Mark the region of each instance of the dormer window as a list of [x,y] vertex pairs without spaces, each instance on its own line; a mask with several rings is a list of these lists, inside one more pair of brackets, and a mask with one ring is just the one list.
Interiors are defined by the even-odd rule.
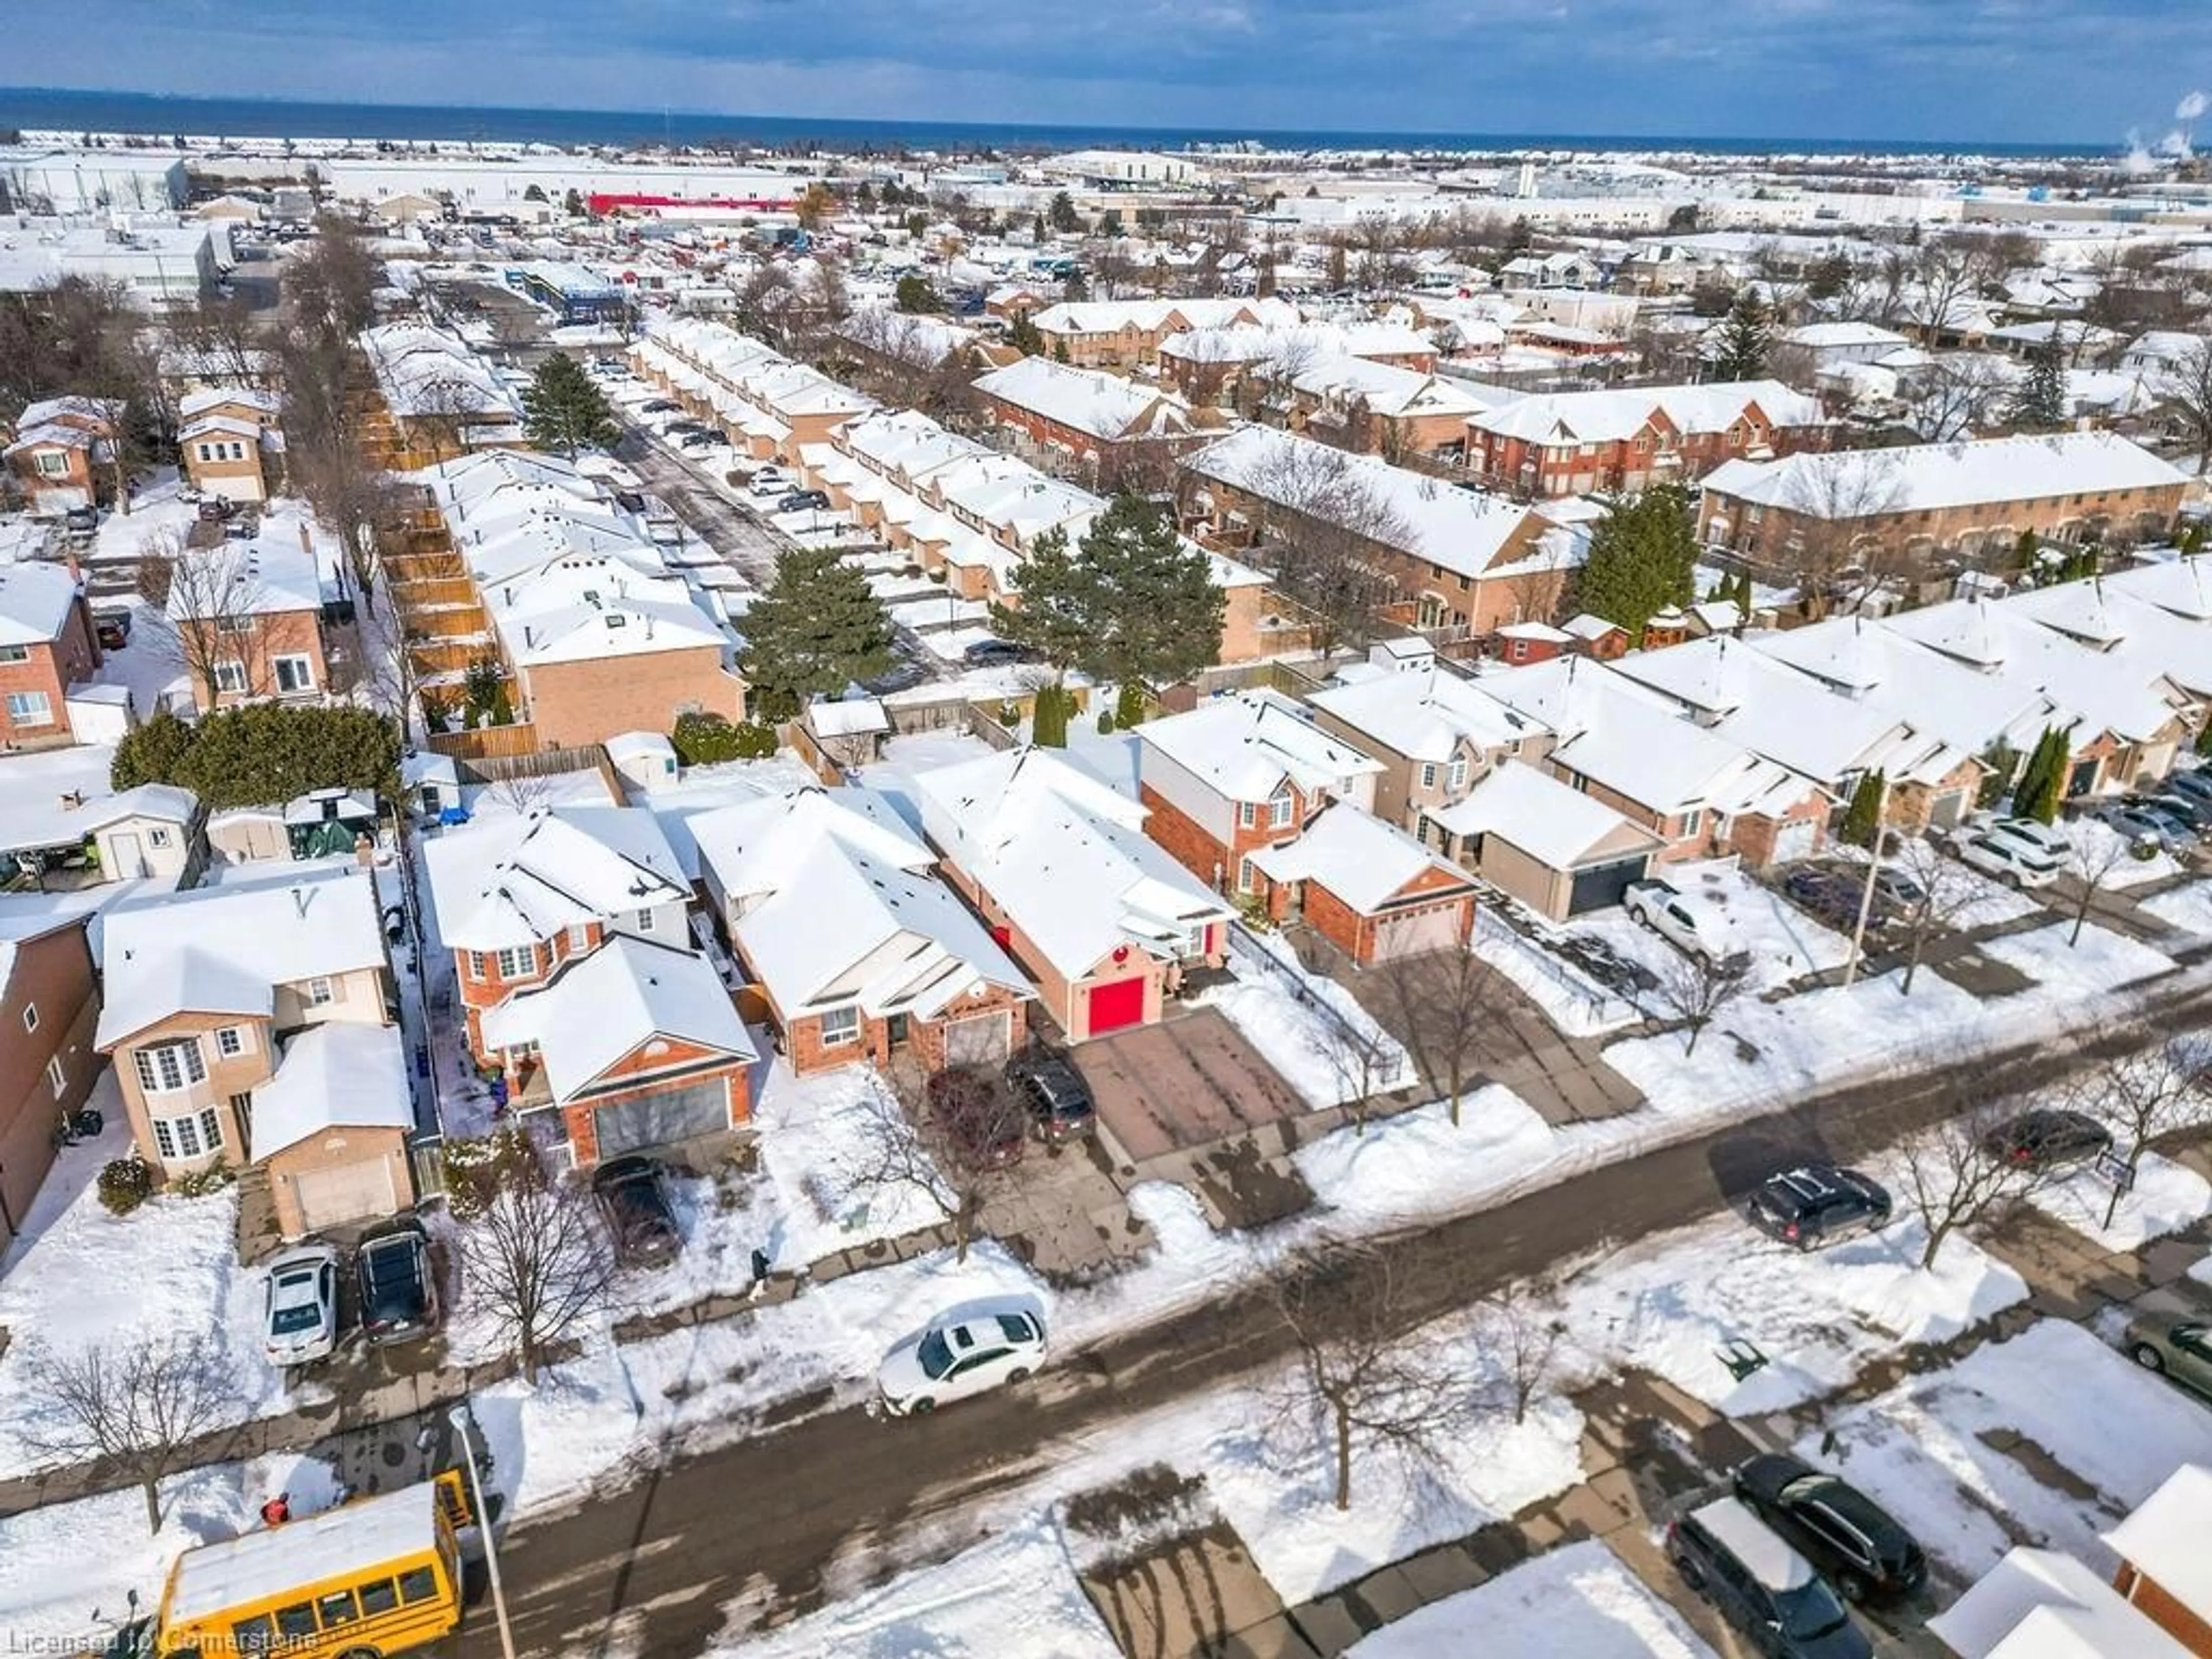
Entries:
[[605,624],[610,629],[626,626],[627,618],[620,613],[608,613],[605,618]]

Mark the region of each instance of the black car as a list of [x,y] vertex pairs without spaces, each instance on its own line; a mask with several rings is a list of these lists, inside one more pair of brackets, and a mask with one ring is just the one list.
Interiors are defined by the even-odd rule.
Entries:
[[132,618],[129,611],[101,611],[94,613],[94,620],[96,640],[103,651],[118,651],[126,647],[131,630]]
[[1838,870],[1817,867],[1801,867],[1790,871],[1782,880],[1784,892],[1795,902],[1819,920],[1847,932],[1855,927],[1863,896],[1859,886]]
[[1850,1620],[1845,1604],[1808,1563],[1739,1500],[1731,1497],[1713,1500],[1671,1524],[1665,1541],[1668,1558],[1687,1586],[1713,1604],[1727,1620],[1747,1636],[1755,1650],[1773,1659],[1872,1659],[1872,1644]]
[[1029,653],[1020,647],[998,639],[978,640],[966,647],[963,653],[963,660],[970,665],[987,666],[1020,662],[1027,659]]
[[1887,1512],[1846,1482],[1790,1455],[1773,1454],[1754,1457],[1736,1468],[1733,1480],[1734,1492],[1765,1523],[1810,1561],[1848,1601],[1888,1600],[1911,1595],[1926,1582],[1928,1563],[1917,1542]]
[[902,659],[884,672],[860,682],[863,689],[871,694],[878,696],[908,689],[919,684],[928,678],[927,671],[910,660]]
[[655,1159],[641,1156],[618,1158],[600,1165],[592,1175],[592,1188],[613,1238],[617,1260],[628,1267],[661,1267],[670,1264],[682,1250],[682,1236],[665,1191],[663,1166]]
[[373,1230],[362,1237],[355,1255],[362,1328],[368,1342],[380,1344],[412,1340],[428,1334],[438,1324],[440,1304],[428,1236],[420,1223],[409,1217]]
[[2081,1112],[2039,1108],[2023,1113],[1989,1130],[1983,1142],[1989,1152],[2009,1164],[2033,1170],[2045,1170],[2094,1159],[2110,1150],[2114,1139],[2110,1129]]
[[775,511],[786,513],[811,509],[826,509],[830,504],[826,493],[817,489],[801,489],[788,493],[777,501]]
[[1861,1232],[1877,1230],[1888,1223],[1893,1207],[1889,1194],[1880,1185],[1861,1173],[1826,1164],[1805,1164],[1769,1176],[1751,1194],[1747,1207],[1747,1218],[1761,1231],[1802,1251],[1814,1249]]
[[655,398],[639,404],[639,414],[650,415],[674,412],[680,409],[680,405],[674,401],[664,398]]
[[1090,1132],[1094,1127],[1094,1103],[1086,1082],[1065,1056],[1048,1049],[1038,1049],[1016,1056],[1006,1066],[1006,1078],[1027,1103],[1036,1121],[1036,1133],[1047,1142],[1058,1144]]
[[2175,772],[2165,781],[2164,787],[2167,793],[2212,805],[2212,767]]

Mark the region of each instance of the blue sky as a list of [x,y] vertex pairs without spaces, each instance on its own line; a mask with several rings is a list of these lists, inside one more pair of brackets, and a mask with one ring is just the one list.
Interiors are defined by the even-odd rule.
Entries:
[[2212,0],[433,0],[414,6],[343,0],[70,0],[12,9],[3,79],[20,84],[214,95],[618,109],[679,108],[767,115],[1263,128],[2119,143],[2131,128],[2155,143],[2192,88],[2212,84]]

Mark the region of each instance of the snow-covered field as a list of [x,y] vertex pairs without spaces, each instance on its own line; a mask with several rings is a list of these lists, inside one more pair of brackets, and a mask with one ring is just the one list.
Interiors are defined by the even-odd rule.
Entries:
[[[1961,1577],[1987,1571],[2015,1540],[2071,1552],[2102,1577],[2118,1564],[2100,1534],[2155,1489],[2182,1461],[2212,1461],[2212,1412],[2069,1322],[2045,1320],[2011,1340],[1979,1348],[1946,1370],[1909,1380],[1887,1394],[1829,1419],[1833,1449],[1815,1431],[1797,1449],[1836,1470],[1907,1522],[1923,1545]],[[2063,1473],[2036,1471],[2047,1456]],[[2062,1489],[2076,1482],[2088,1489],[2082,1496]]]
[[1711,1650],[1674,1610],[1646,1588],[1602,1541],[1589,1540],[1557,1548],[1478,1587],[1428,1605],[1368,1636],[1346,1650],[1346,1659],[1431,1659],[1443,1655],[1481,1655],[1486,1659],[1710,1659]]
[[267,1362],[261,1346],[261,1279],[239,1267],[235,1243],[237,1199],[234,1189],[198,1198],[154,1197],[128,1217],[113,1217],[100,1204],[95,1182],[101,1165],[129,1150],[124,1109],[111,1071],[104,1074],[89,1103],[104,1113],[108,1126],[99,1140],[62,1151],[0,1269],[0,1324],[13,1339],[0,1363],[0,1477],[75,1460],[46,1454],[27,1441],[25,1429],[52,1409],[31,1382],[33,1357],[41,1348],[63,1359],[101,1346],[154,1340],[204,1341],[236,1395],[226,1416],[231,1423],[281,1413],[290,1405],[280,1373]]
[[2181,866],[2169,854],[2161,850],[2148,860],[2136,858],[2120,847],[2120,833],[2100,820],[2084,817],[2069,820],[2060,827],[2075,852],[2065,862],[2069,867],[2105,871],[2101,880],[2106,888],[2122,890],[2163,880],[2180,873]]
[[2091,1167],[2081,1167],[2054,1183],[2030,1193],[2028,1201],[2053,1218],[2081,1233],[2105,1249],[2124,1252],[2136,1249],[2148,1241],[2180,1231],[2212,1212],[2212,1185],[2192,1170],[2152,1152],[2144,1153],[2137,1164],[2136,1184],[2121,1199],[2109,1227],[2104,1224],[2112,1193],[2112,1183]]

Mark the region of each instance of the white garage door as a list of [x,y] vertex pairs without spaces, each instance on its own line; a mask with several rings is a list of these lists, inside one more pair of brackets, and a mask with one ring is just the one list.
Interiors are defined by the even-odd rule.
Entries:
[[604,1161],[621,1154],[726,1130],[730,1127],[728,1085],[720,1079],[597,1109],[594,1115],[599,1159]]
[[1006,1011],[957,1021],[946,1027],[947,1064],[960,1066],[994,1066],[1003,1062],[1011,1052],[1011,1017]]
[[1772,861],[1778,865],[1811,856],[1815,848],[1818,825],[1811,820],[1799,820],[1785,823],[1778,829],[1775,839]]
[[398,1208],[388,1160],[378,1159],[337,1168],[305,1172],[295,1178],[294,1190],[305,1230],[313,1232],[393,1213]]
[[1374,960],[1385,961],[1402,957],[1453,949],[1459,944],[1460,907],[1455,903],[1382,919],[1376,924]]

